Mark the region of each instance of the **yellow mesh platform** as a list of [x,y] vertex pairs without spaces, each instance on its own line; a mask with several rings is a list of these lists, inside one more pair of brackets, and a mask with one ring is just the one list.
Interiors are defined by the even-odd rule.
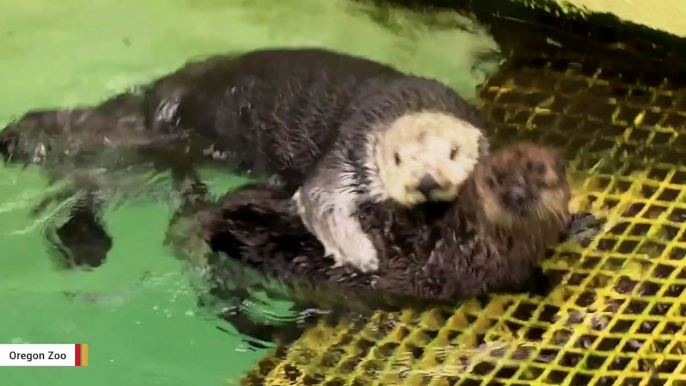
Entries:
[[277,349],[243,377],[243,385],[490,385],[530,385],[637,386],[686,385],[686,302],[686,224],[686,168],[681,164],[686,155],[686,86],[673,71],[643,73],[625,70],[634,64],[623,60],[571,53],[566,47],[551,54],[530,52],[512,59],[483,86],[480,94],[485,122],[496,142],[528,139],[559,147],[570,161],[571,176],[577,188],[572,208],[589,211],[606,221],[605,229],[587,245],[567,244],[559,246],[543,267],[557,285],[547,298],[505,295],[492,297],[486,304],[471,299],[451,310],[435,309],[426,312],[378,313],[363,323],[351,324],[344,320],[334,327],[321,324],[308,330],[294,345]]

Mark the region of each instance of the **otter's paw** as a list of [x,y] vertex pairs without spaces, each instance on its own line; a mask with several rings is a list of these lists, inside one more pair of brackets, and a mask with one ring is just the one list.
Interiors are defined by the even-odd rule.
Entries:
[[566,240],[577,242],[582,244],[588,242],[599,233],[602,227],[602,222],[590,213],[574,213],[567,227]]
[[361,271],[364,273],[370,273],[378,270],[379,266],[379,261],[376,250],[371,241],[366,237],[360,237],[354,251],[350,251],[350,254],[346,255],[347,260]]
[[336,268],[348,265],[352,266],[364,273],[369,273],[378,270],[379,266],[379,262],[376,250],[369,239],[363,238],[349,251],[339,251],[336,249],[327,250],[326,255],[331,257],[336,263],[331,267]]
[[319,239],[319,240],[324,248],[324,256],[332,259],[335,261],[334,268],[340,267],[344,265],[345,260],[341,258],[341,255],[336,246],[326,240],[327,239]]
[[336,262],[330,267],[335,269],[343,267],[345,265],[344,261],[340,260],[340,258],[333,254],[328,254],[327,256],[331,257]]
[[[291,199],[292,201],[296,206],[298,214],[300,215],[304,222],[306,226],[310,226],[309,225],[306,220],[305,213],[306,213],[304,205],[302,198],[301,189],[298,189],[294,194]],[[328,251],[327,254],[328,256]]]

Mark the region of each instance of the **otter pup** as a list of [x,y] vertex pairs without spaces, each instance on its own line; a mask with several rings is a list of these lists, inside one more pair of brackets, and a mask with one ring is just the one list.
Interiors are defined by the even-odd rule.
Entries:
[[[366,272],[377,269],[376,251],[352,215],[363,201],[393,200],[408,206],[427,200],[451,200],[474,163],[488,148],[479,128],[476,110],[453,90],[439,82],[402,73],[389,66],[365,59],[320,48],[256,50],[240,56],[222,56],[195,62],[149,84],[114,97],[97,106],[61,111],[32,112],[0,132],[0,151],[7,161],[42,164],[52,179],[72,178],[80,189],[92,192],[108,182],[111,169],[171,171],[177,188],[190,180],[200,195],[205,189],[194,168],[205,165],[261,177],[276,177],[300,204],[305,222],[322,241],[338,263],[347,262]],[[90,221],[84,221],[88,211],[84,207],[68,222],[82,222],[90,227],[101,226],[93,207]],[[74,233],[85,226],[67,223],[71,242],[81,239]],[[72,247],[73,251],[94,249]],[[95,205],[101,200],[89,199]]]
[[[189,209],[185,215],[200,219],[203,237],[213,252],[224,252],[232,260],[289,284],[297,283],[298,292],[310,282],[316,288],[299,300],[305,301],[324,296],[318,291],[321,286],[343,286],[351,290],[364,292],[357,302],[364,302],[377,296],[402,300],[402,305],[409,298],[432,302],[450,302],[461,298],[498,292],[542,291],[543,275],[537,265],[544,251],[570,236],[569,231],[588,218],[574,219],[568,210],[570,191],[565,172],[565,163],[552,149],[523,143],[499,151],[478,163],[461,187],[454,202],[431,202],[409,207],[390,201],[379,204],[362,203],[357,219],[376,247],[381,261],[377,274],[364,274],[345,266],[339,266],[319,258],[324,247],[304,226],[286,192],[273,187],[249,186],[228,194],[214,204]],[[215,254],[210,254],[210,269],[214,271],[215,280],[222,277],[222,267],[211,267],[219,262]],[[180,250],[186,243],[176,235],[167,237],[173,248]],[[341,305],[350,307],[349,300],[356,296],[349,296]],[[340,299],[343,291],[335,292]],[[336,297],[327,296],[327,302]]]

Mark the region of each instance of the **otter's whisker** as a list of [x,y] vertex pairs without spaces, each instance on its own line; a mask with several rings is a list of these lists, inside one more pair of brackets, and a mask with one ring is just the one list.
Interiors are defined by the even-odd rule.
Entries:
[[564,223],[564,215],[558,211],[549,208],[550,212],[554,215],[556,220],[560,223]]
[[565,221],[564,216],[565,218],[564,214],[559,211],[558,208],[553,207],[552,208],[550,203],[544,200],[543,205],[546,210],[552,214],[557,222],[560,223],[564,223]]

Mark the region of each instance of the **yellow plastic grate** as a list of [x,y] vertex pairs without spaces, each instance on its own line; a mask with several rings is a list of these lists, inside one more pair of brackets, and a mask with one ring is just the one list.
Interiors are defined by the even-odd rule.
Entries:
[[334,327],[321,324],[308,330],[300,340],[264,359],[241,380],[244,385],[456,385],[467,386],[532,385],[635,386],[686,385],[686,292],[686,168],[682,165],[686,155],[686,85],[664,74],[611,71],[611,63],[583,57],[511,60],[481,89],[482,112],[496,143],[527,139],[559,147],[570,161],[570,174],[577,187],[572,209],[589,211],[606,221],[603,231],[587,245],[567,244],[559,246],[552,257],[544,263],[545,272],[558,284],[547,298],[505,295],[492,297],[486,304],[470,299],[452,310],[434,309],[424,312],[378,313],[363,323],[342,322]]

